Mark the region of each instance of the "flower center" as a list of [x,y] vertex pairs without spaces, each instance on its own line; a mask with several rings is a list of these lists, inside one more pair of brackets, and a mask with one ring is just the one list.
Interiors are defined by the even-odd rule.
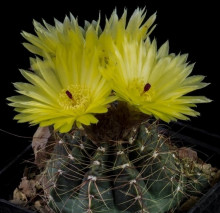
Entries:
[[128,88],[129,87],[128,89],[132,91],[139,97],[141,96],[142,100],[150,102],[152,101],[152,98],[154,94],[154,91],[150,83],[146,83],[142,80],[138,79],[133,79],[131,83],[130,81]]
[[79,85],[71,85],[59,92],[59,97],[58,101],[61,107],[65,109],[65,110],[69,110],[82,109],[86,109],[88,105],[90,100],[89,91],[86,87],[83,87]]
[[141,96],[143,97],[144,101],[146,101],[151,102],[154,95],[154,90],[151,85],[150,83],[146,83],[142,89]]

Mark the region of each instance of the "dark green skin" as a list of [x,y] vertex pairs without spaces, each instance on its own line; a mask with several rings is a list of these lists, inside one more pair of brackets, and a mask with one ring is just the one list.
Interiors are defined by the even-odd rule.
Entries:
[[[164,137],[158,136],[157,125],[151,125],[146,132],[146,128],[143,124],[138,130],[135,139],[116,143],[103,143],[96,145],[88,139],[79,131],[75,131],[74,138],[69,134],[61,135],[63,144],[56,144],[52,158],[48,163],[46,171],[47,177],[54,185],[50,190],[50,200],[49,205],[56,213],[98,213],[102,212],[109,213],[118,213],[122,212],[129,213],[142,213],[146,212],[153,213],[164,213],[170,210],[173,211],[178,207],[183,199],[199,193],[208,186],[208,177],[195,167],[189,171],[186,167],[183,160],[178,158],[174,150],[172,150]],[[73,155],[74,159],[68,158],[69,154]]]

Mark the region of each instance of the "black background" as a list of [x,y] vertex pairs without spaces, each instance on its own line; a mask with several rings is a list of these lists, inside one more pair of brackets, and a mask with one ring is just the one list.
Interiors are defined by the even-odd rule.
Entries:
[[[29,66],[29,57],[32,55],[20,44],[25,41],[19,33],[23,30],[34,33],[32,22],[33,19],[40,21],[44,19],[52,25],[54,16],[61,22],[70,11],[74,16],[78,16],[81,25],[85,19],[89,21],[98,19],[99,12],[100,10],[103,20],[106,14],[108,18],[116,6],[119,13],[121,15],[125,6],[128,10],[129,16],[137,6],[142,7],[146,6],[148,11],[147,15],[148,17],[157,10],[157,27],[150,38],[156,37],[159,46],[169,39],[171,52],[177,53],[189,53],[189,61],[196,64],[193,73],[207,76],[206,81],[212,83],[208,87],[197,92],[195,94],[200,95],[204,95],[213,100],[213,103],[198,105],[197,110],[201,113],[200,117],[191,119],[191,121],[186,123],[216,134],[220,134],[219,129],[219,123],[220,119],[219,110],[220,105],[219,100],[220,86],[219,81],[219,37],[219,16],[217,3],[204,1],[198,1],[198,4],[191,0],[177,1],[159,1],[155,0],[141,1],[103,1],[100,3],[93,1],[88,2],[84,1],[63,0],[61,1],[24,1],[20,2],[15,5],[12,1],[5,2],[5,5],[1,4],[0,19],[0,33],[1,61],[0,102],[1,115],[0,116],[0,135],[1,139],[0,152],[1,157],[0,168],[8,162],[30,143],[31,139],[15,137],[2,131],[3,130],[17,135],[31,137],[37,127],[31,127],[27,124],[19,124],[13,120],[14,115],[13,108],[7,106],[6,98],[15,94],[12,82],[23,81],[18,69],[21,68],[27,69]],[[220,146],[220,141],[215,145]]]

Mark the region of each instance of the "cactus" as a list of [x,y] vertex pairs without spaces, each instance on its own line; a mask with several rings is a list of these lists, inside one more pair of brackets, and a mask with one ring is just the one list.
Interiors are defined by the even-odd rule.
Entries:
[[187,63],[187,55],[176,55],[169,52],[169,43],[164,43],[158,50],[156,40],[151,41],[149,36],[154,28],[155,14],[145,21],[146,10],[137,8],[128,22],[127,18],[127,11],[119,18],[115,10],[105,24],[103,31],[100,26],[100,17],[97,21],[85,22],[84,28],[79,25],[77,19],[72,15],[66,17],[63,23],[55,20],[55,27],[44,22],[44,26],[34,20],[35,29],[37,36],[25,32],[21,33],[29,43],[23,44],[27,49],[41,58],[31,59],[31,71],[20,70],[29,83],[16,82],[14,85],[20,95],[8,98],[10,106],[13,106],[18,113],[14,118],[20,122],[28,122],[32,125],[40,124],[40,126],[53,128],[56,143],[48,149],[41,155],[39,150],[35,148],[36,162],[40,163],[41,176],[47,205],[55,212],[72,213],[117,213],[121,212],[130,213],[157,213],[174,212],[187,198],[200,194],[209,184],[212,179],[211,173],[201,165],[201,161],[187,154],[183,155],[184,150],[175,146],[170,140],[158,131],[157,122],[149,122],[150,118],[154,117],[168,123],[177,119],[188,120],[188,116],[196,116],[200,114],[193,109],[197,103],[207,103],[211,100],[203,96],[184,96],[190,92],[205,87],[209,84],[203,82],[204,76],[189,76],[194,66]]
[[140,213],[144,212],[155,213],[171,212],[178,208],[182,201],[192,195],[198,195],[203,190],[209,186],[210,175],[203,172],[196,162],[188,158],[181,158],[178,153],[179,149],[170,142],[169,138],[159,134],[156,122],[151,124],[142,124],[137,128],[134,127],[127,139],[114,141],[99,142],[90,140],[85,131],[79,130],[75,130],[70,133],[60,134],[56,134],[57,140],[54,146],[54,150],[43,173],[50,184],[49,206],[54,212],[71,213],[97,213],[101,212],[112,213],[126,212],[127,213]]

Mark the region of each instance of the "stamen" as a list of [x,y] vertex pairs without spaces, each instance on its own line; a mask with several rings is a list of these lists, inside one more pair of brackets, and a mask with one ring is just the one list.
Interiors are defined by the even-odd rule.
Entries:
[[66,94],[71,100],[73,98],[71,92],[67,90],[66,89]]
[[151,86],[148,82],[144,87],[144,92],[147,92],[151,87]]

